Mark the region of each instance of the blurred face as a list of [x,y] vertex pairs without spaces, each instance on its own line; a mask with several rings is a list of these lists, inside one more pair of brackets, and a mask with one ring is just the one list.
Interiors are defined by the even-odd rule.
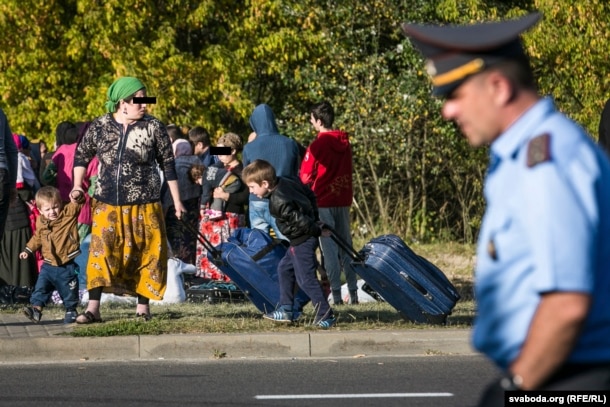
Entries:
[[492,143],[501,133],[501,119],[498,108],[496,88],[489,79],[489,75],[484,72],[472,76],[454,90],[445,101],[442,108],[442,115],[447,120],[454,121],[459,127],[471,146],[476,147]]
[[[231,163],[234,159],[234,154],[230,154],[232,155],[217,155],[218,159],[226,166]],[[218,144],[217,147],[227,147],[222,144]],[[236,151],[232,149],[231,151],[233,152]]]
[[61,202],[44,202],[39,208],[40,213],[49,220],[53,220],[57,219],[62,209]]
[[[133,99],[126,101],[122,101],[119,108],[119,113],[122,117],[128,121],[136,121],[142,118],[146,114],[147,110],[147,104],[133,103]],[[143,89],[135,93],[133,97],[146,97],[146,91]]]
[[263,181],[260,185],[255,182],[248,182],[247,185],[249,189],[249,192],[255,195],[260,198],[262,198],[268,194],[269,190],[269,185],[267,181]]

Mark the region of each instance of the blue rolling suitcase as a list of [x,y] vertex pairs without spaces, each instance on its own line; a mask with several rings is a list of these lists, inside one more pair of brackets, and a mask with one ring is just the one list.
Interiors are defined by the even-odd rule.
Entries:
[[[279,304],[279,285],[277,271],[277,267],[287,250],[281,240],[272,239],[268,234],[258,229],[239,228],[227,240],[216,247],[208,247],[208,258],[226,275],[230,278],[233,282],[261,312],[267,313],[276,309]],[[299,289],[296,294],[295,302],[299,304],[306,304],[310,299]],[[199,234],[200,241],[205,238]]]
[[413,252],[397,235],[384,235],[373,239],[367,243],[361,251],[357,252],[342,241],[333,233],[332,238],[345,250],[350,254],[353,260],[352,265],[357,274],[388,303],[398,310],[401,316],[408,320],[419,323],[443,324],[460,297],[456,289],[443,273],[434,265],[424,258]]

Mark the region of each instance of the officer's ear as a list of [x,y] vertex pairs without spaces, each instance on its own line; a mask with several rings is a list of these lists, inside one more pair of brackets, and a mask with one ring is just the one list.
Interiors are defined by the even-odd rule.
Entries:
[[500,71],[492,69],[488,72],[484,72],[485,78],[489,91],[492,92],[492,99],[497,107],[503,107],[515,99],[517,92],[517,88],[509,78]]

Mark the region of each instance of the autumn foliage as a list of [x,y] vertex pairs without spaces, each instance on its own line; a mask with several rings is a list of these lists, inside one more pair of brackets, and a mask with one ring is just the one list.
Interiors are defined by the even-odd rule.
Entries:
[[524,37],[543,94],[553,94],[560,109],[579,122],[596,138],[600,111],[610,92],[610,66],[608,62],[608,38],[610,34],[610,3],[604,0],[534,0],[496,1],[462,0],[105,0],[0,0],[0,26],[3,36],[0,46],[0,96],[14,131],[53,143],[55,126],[63,120],[84,121],[102,114],[106,88],[119,75],[136,75],[148,85],[148,94],[158,99],[151,112],[167,123],[204,126],[216,135],[235,130],[245,138],[249,132],[248,118],[256,103],[271,104],[279,119],[282,132],[306,145],[315,136],[308,120],[308,105],[326,98],[333,103],[338,114],[336,125],[350,132],[354,149],[356,194],[352,212],[354,231],[365,237],[391,231],[409,239],[475,241],[483,211],[482,186],[487,158],[486,149],[471,150],[452,124],[444,122],[439,115],[440,101],[430,97],[430,85],[421,59],[398,29],[402,21],[457,23],[517,16],[538,8],[544,13],[544,21]]

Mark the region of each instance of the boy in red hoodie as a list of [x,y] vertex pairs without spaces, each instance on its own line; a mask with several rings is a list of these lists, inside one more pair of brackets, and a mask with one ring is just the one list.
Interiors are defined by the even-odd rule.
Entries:
[[[344,241],[352,245],[350,226],[350,208],[353,198],[352,175],[353,166],[352,161],[352,152],[348,134],[340,130],[333,130],[334,116],[334,110],[330,102],[324,101],[315,105],[311,109],[310,122],[318,134],[316,138],[307,149],[300,170],[300,177],[302,182],[310,187],[315,194],[319,210],[320,221],[333,228]],[[341,269],[343,269],[350,295],[349,302],[353,304],[358,303],[357,290],[357,277],[351,266],[351,260],[348,254],[337,246],[335,242],[329,237],[320,237],[320,243],[324,264],[330,282],[334,304],[342,304],[341,289]]]

